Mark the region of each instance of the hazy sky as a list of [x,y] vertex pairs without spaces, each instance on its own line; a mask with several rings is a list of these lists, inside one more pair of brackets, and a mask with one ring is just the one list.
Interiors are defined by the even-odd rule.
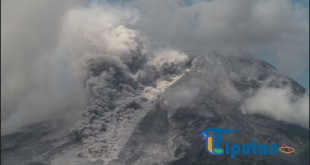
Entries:
[[[295,77],[292,78],[296,81],[302,86],[308,89],[309,87],[309,58],[305,58],[305,63],[306,67],[301,69],[300,74],[299,74]],[[260,57],[277,68],[279,67],[276,59],[273,58],[269,56],[269,57],[264,56],[266,55],[260,55]]]
[[186,51],[198,53],[213,49],[216,50],[230,50],[239,48],[248,50],[275,66],[280,71],[297,81],[306,88],[309,88],[309,46],[308,48],[309,41],[308,37],[309,33],[309,0],[270,0],[248,1],[238,0],[234,1],[218,0],[178,0],[166,2],[150,0],[146,1],[140,0],[120,0],[116,1],[106,0],[98,0],[104,3],[113,3],[119,6],[132,7],[139,9],[141,19],[135,28],[139,29],[149,37],[160,40],[165,44],[172,46],[179,47]]
[[[301,85],[306,88],[309,88],[309,54],[307,59],[306,57],[304,60],[306,65],[306,67],[302,69],[300,74],[293,78],[295,80]],[[294,3],[299,3],[303,4],[303,6],[309,9],[309,0],[290,0]],[[268,62],[276,67],[278,67],[275,59],[269,58],[265,56],[259,56]],[[309,18],[309,15],[308,16]]]

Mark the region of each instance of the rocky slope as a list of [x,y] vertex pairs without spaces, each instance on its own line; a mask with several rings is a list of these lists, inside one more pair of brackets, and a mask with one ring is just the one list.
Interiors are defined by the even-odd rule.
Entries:
[[[194,61],[190,72],[185,75],[170,87],[165,93],[161,95],[157,101],[156,106],[140,123],[125,147],[120,154],[119,159],[108,165],[131,164],[139,165],[144,164],[162,165],[161,164],[179,165],[192,164],[190,165],[211,164],[302,164],[309,164],[308,150],[309,140],[309,134],[308,130],[301,127],[284,122],[280,122],[270,118],[257,114],[250,115],[242,113],[240,106],[245,98],[249,96],[248,89],[258,90],[268,78],[273,77],[268,85],[276,87],[291,86],[297,95],[303,95],[306,90],[295,82],[284,76],[280,76],[272,66],[263,61],[247,55],[236,58],[226,57],[219,58],[220,60],[213,62],[209,59],[203,58],[198,58]],[[205,148],[205,142],[198,135],[200,131],[207,128],[218,128],[233,129],[238,128],[238,131],[232,134],[222,135],[222,140],[221,147],[224,148],[226,138],[229,138],[231,144],[250,144],[255,139],[258,144],[276,144],[280,147],[283,143],[296,149],[296,154],[288,156],[282,153],[277,156],[256,156],[252,154],[245,156],[242,154],[237,155],[235,159],[231,159],[227,155],[217,156],[210,155]],[[185,100],[179,95],[181,90],[187,90],[184,95],[194,91],[193,97],[190,102],[184,104]],[[233,72],[243,76],[237,79],[228,75]],[[248,79],[254,75],[259,78],[255,79]],[[247,71],[254,67],[256,71]],[[221,75],[217,73],[222,69]],[[197,88],[199,92],[194,93]],[[181,99],[174,99],[179,96]]]
[[[240,107],[245,99],[253,95],[260,87],[265,86],[277,88],[290,87],[297,97],[305,95],[305,89],[289,78],[278,73],[272,66],[265,62],[249,55],[231,56],[214,55],[206,57],[196,57],[191,63],[190,70],[180,77],[176,75],[173,80],[167,81],[157,97],[152,96],[153,104],[147,94],[147,89],[143,89],[145,95],[137,94],[138,87],[131,88],[125,85],[117,87],[117,90],[126,91],[126,102],[122,103],[123,107],[117,111],[103,110],[113,106],[104,104],[104,100],[97,99],[94,105],[85,112],[79,112],[74,109],[64,112],[63,117],[57,121],[36,125],[23,132],[19,132],[1,137],[1,164],[37,164],[51,164],[94,165],[98,164],[119,165],[166,165],[234,164],[251,164],[256,165],[265,164],[289,164],[300,165],[309,164],[309,131],[305,128],[258,114],[244,114]],[[276,156],[256,156],[252,154],[245,156],[241,153],[233,159],[226,155],[218,156],[212,156],[205,150],[205,142],[198,136],[200,131],[207,128],[239,129],[233,134],[222,135],[221,148],[225,146],[225,141],[228,137],[231,144],[248,144],[255,139],[258,144],[276,144],[280,147],[283,143],[295,149],[295,153],[289,156],[282,153]],[[71,129],[75,122],[82,118],[82,113],[87,119],[88,124],[76,125]],[[111,90],[110,92],[119,92]]]

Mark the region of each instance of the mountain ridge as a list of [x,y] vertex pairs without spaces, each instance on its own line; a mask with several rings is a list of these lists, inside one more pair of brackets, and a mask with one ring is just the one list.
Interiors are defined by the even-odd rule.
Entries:
[[[240,108],[244,99],[253,95],[259,89],[264,86],[281,88],[285,86],[290,86],[295,94],[301,96],[305,94],[305,89],[288,77],[278,74],[274,67],[262,60],[246,55],[236,56],[218,56],[197,57],[192,60],[191,69],[166,89],[156,100],[154,105],[132,106],[136,114],[142,115],[135,119],[136,126],[129,130],[128,139],[123,146],[117,147],[119,151],[115,158],[106,159],[102,157],[87,159],[79,157],[79,152],[86,143],[75,140],[69,131],[66,136],[59,139],[49,140],[40,140],[50,131],[41,126],[35,134],[23,133],[1,137],[1,163],[6,164],[18,163],[35,164],[73,164],[79,161],[79,164],[138,165],[150,164],[155,165],[167,164],[172,165],[181,165],[186,164],[197,165],[202,163],[215,164],[247,164],[251,163],[276,164],[282,163],[303,165],[309,163],[309,157],[303,154],[308,152],[299,143],[309,144],[309,132],[304,128],[258,114],[244,114]],[[279,144],[283,143],[296,149],[297,155],[288,156],[281,153],[277,156],[255,156],[251,153],[248,157],[240,154],[233,160],[224,155],[213,158],[205,149],[205,142],[198,137],[199,132],[206,128],[212,128],[239,129],[234,134],[222,136],[221,148],[228,136],[231,144],[249,143],[253,138],[260,144]],[[96,145],[110,143],[112,147],[118,144],[108,140],[112,137],[107,136],[100,141],[93,143]],[[29,143],[19,146],[19,142],[24,142],[25,138],[20,139],[20,134],[29,136]],[[41,153],[37,151],[29,155],[29,152],[41,147]],[[69,111],[67,115],[74,113],[78,115],[75,111]],[[18,159],[11,159],[13,154]],[[95,113],[101,112],[92,108]],[[96,104],[101,108],[104,104]],[[111,152],[109,148],[105,148],[107,152]],[[71,123],[81,117],[76,117]],[[51,127],[51,131],[58,129]],[[114,138],[119,138],[116,133]],[[107,129],[118,129],[113,127]],[[254,91],[248,93],[250,89]],[[144,104],[142,100],[139,104]],[[69,161],[65,159],[73,159]]]

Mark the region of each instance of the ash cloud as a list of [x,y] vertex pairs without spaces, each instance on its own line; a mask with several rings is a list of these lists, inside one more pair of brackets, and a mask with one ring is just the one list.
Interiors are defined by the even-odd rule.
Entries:
[[[1,86],[1,134],[9,133],[18,129],[23,126],[44,120],[51,117],[53,113],[66,108],[72,103],[77,101],[70,96],[73,94],[79,96],[81,92],[75,80],[71,76],[70,70],[66,69],[66,66],[61,63],[62,59],[60,55],[56,52],[62,20],[66,12],[71,9],[82,4],[81,0],[75,1],[68,0],[61,2],[44,0],[40,1],[33,0],[22,2],[15,0],[2,0],[1,5]],[[71,83],[71,85],[66,84]]]
[[[97,99],[111,101],[129,96],[135,96],[142,84],[148,83],[160,78],[170,79],[166,76],[181,72],[188,58],[186,54],[178,50],[163,47],[159,50],[154,51],[147,49],[147,45],[141,44],[148,39],[140,34],[138,30],[127,28],[137,23],[140,18],[139,12],[133,8],[123,8],[104,4],[92,3],[87,7],[81,7],[85,3],[78,1],[66,1],[60,6],[57,2],[42,1],[38,4],[19,4],[15,1],[4,1],[3,3],[6,7],[2,14],[7,16],[1,21],[5,25],[2,31],[3,35],[2,64],[2,98],[1,119],[3,134],[13,132],[24,126],[48,119],[55,113],[82,102],[88,102],[89,93],[95,97],[90,100]],[[155,75],[144,82],[143,74],[147,74],[151,72]],[[20,13],[13,15],[8,7],[20,9]],[[44,11],[48,15],[39,15]],[[58,9],[53,13],[53,7]],[[103,95],[107,92],[109,96]],[[25,22],[18,19],[25,19]]]
[[[26,125],[48,119],[51,113],[57,112],[81,102],[88,102],[90,97],[91,105],[84,110],[84,119],[72,127],[72,135],[84,143],[84,150],[77,154],[83,157],[99,157],[108,153],[108,145],[103,133],[115,137],[117,133],[109,131],[112,124],[120,128],[124,121],[139,121],[139,114],[144,114],[144,109],[140,105],[149,98],[154,98],[163,91],[173,78],[182,75],[187,64],[190,60],[189,53],[201,53],[216,51],[222,54],[229,54],[242,48],[255,54],[261,50],[274,52],[283,72],[288,75],[295,76],[303,65],[302,59],[309,56],[309,36],[308,9],[285,0],[256,1],[240,0],[193,1],[189,4],[184,1],[174,1],[160,2],[153,0],[135,0],[118,5],[91,3],[86,6],[85,1],[38,1],[32,0],[28,3],[14,0],[2,1],[1,59],[1,81],[2,96],[1,114],[2,134],[13,132]],[[305,123],[310,119],[303,116],[309,113],[309,108],[306,104],[309,94],[291,102],[291,91],[285,88],[277,89],[265,87],[258,91],[256,95],[246,100],[243,109],[248,113],[262,113],[273,116],[277,119],[295,123],[308,128]],[[189,85],[175,91],[170,97],[177,107],[183,107],[190,103],[199,92],[197,87]],[[232,72],[228,74],[230,78],[239,82],[242,76],[249,75],[256,79],[256,69],[239,72],[243,75]],[[256,103],[265,102],[265,98],[269,98],[274,101],[264,105]],[[130,135],[121,135],[125,137]]]
[[105,156],[111,158],[113,153],[118,151],[109,152],[108,148],[114,147],[111,141],[121,140],[120,144],[126,141],[126,137],[129,138],[130,134],[122,135],[122,128],[125,122],[135,123],[139,121],[145,112],[145,107],[141,107],[148,99],[149,95],[156,95],[160,94],[157,89],[161,85],[156,83],[163,81],[169,82],[172,75],[178,75],[182,73],[189,58],[185,53],[176,49],[162,47],[161,49],[149,49],[149,44],[141,44],[148,40],[136,30],[129,27],[134,25],[140,17],[135,9],[127,9],[123,10],[117,7],[105,6],[101,6],[97,4],[93,4],[88,8],[77,8],[68,12],[63,29],[63,39],[61,43],[62,49],[72,54],[71,58],[76,59],[73,64],[76,72],[76,76],[83,82],[88,93],[90,93],[91,103],[84,111],[84,119],[76,123],[71,129],[72,135],[75,139],[84,142],[84,149],[76,154],[81,157],[91,158]]

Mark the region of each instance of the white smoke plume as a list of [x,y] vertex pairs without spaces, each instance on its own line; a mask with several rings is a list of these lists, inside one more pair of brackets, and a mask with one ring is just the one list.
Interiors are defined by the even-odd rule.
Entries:
[[[66,12],[71,9],[83,4],[81,1],[66,0],[61,3],[54,1],[45,0],[39,1],[33,0],[22,2],[15,0],[3,0],[1,3],[1,95],[1,133],[9,133],[23,126],[41,121],[51,117],[54,112],[58,112],[71,106],[73,103],[82,102],[82,94],[78,84],[74,79],[68,66],[62,62],[64,58],[59,54],[63,53],[57,51],[62,22]],[[78,96],[73,99],[72,95]]]
[[188,107],[198,94],[199,94],[201,86],[202,86],[201,81],[194,79],[189,82],[183,85],[170,89],[166,96],[167,100],[164,101],[167,102],[166,105],[171,105],[171,107],[168,107],[174,110],[180,108]]
[[287,87],[285,88],[281,88],[261,87],[255,95],[245,100],[241,108],[244,113],[257,113],[272,117],[278,120],[284,121],[302,126],[303,127],[309,129],[309,90],[301,97],[297,97],[292,93],[291,89]]
[[[185,63],[186,62],[190,59],[188,57],[185,53],[176,51],[175,50],[171,50],[167,49],[169,50],[158,51],[160,52],[155,52],[155,56],[154,59],[150,60],[148,63],[148,65],[153,65],[155,66],[157,70],[161,70],[167,67],[171,67],[171,65],[176,64],[177,64],[175,69],[179,69],[179,67],[183,68]],[[168,66],[165,66],[166,65]]]

